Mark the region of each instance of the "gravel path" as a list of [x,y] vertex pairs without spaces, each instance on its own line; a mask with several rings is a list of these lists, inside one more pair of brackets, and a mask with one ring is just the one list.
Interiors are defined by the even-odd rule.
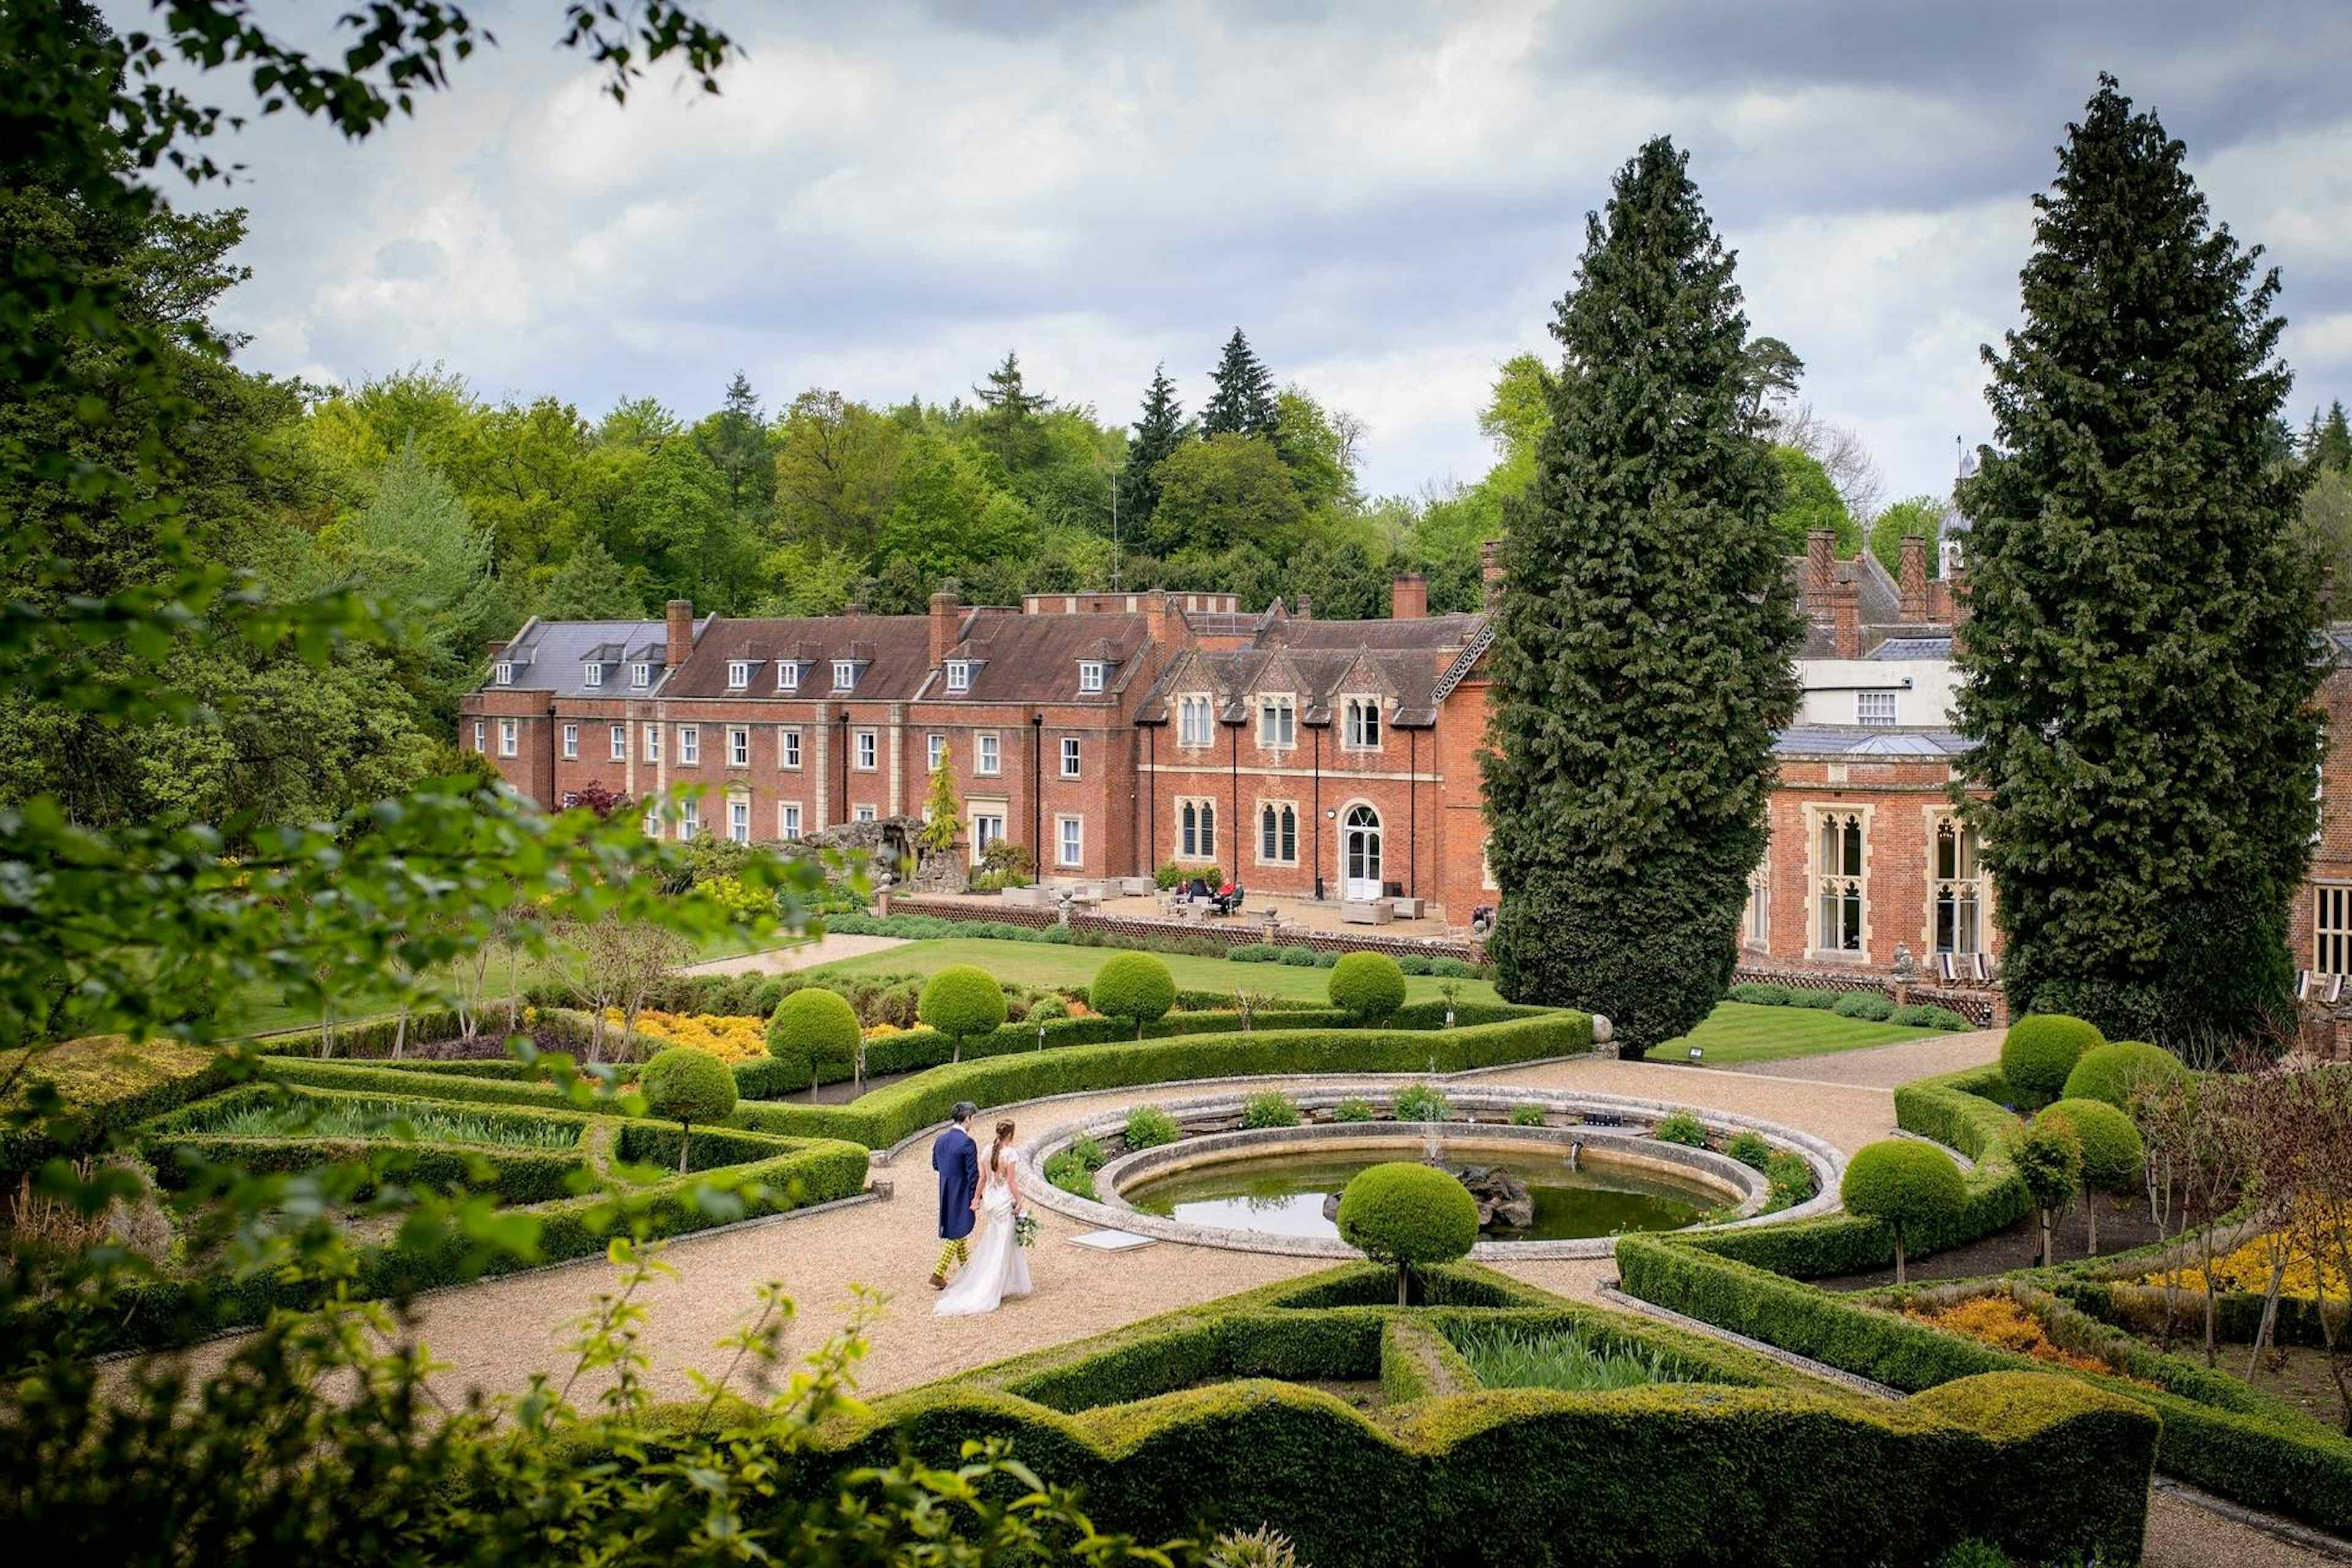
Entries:
[[764,973],[793,971],[835,961],[863,956],[902,944],[906,939],[862,934],[829,934],[815,941],[741,955],[681,966],[679,973],[724,975],[751,973]]
[[1813,1057],[1738,1065],[1715,1070],[1892,1089],[1917,1077],[1951,1072],[1996,1061],[2004,1030],[1983,1030],[1951,1034]]

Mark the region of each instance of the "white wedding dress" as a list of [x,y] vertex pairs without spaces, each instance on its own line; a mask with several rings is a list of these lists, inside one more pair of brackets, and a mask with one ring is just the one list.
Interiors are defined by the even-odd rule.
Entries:
[[935,1301],[934,1312],[940,1315],[971,1315],[994,1310],[1003,1300],[1028,1296],[1033,1289],[1025,1249],[1015,1243],[1013,1197],[1009,1184],[1001,1179],[990,1182],[982,1196],[980,1212],[982,1228],[967,1264]]

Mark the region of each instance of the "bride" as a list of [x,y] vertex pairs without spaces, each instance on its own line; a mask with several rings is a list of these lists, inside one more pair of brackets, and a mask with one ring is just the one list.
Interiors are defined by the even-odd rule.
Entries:
[[935,1302],[935,1314],[963,1315],[992,1311],[1003,1299],[1028,1296],[1033,1289],[1025,1249],[1015,1243],[1015,1220],[1023,1210],[1012,1148],[1016,1125],[1009,1119],[996,1123],[992,1141],[981,1165],[980,1184],[971,1203],[986,1227],[967,1265]]

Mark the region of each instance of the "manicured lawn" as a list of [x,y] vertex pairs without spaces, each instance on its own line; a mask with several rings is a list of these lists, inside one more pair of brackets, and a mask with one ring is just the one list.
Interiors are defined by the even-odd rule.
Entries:
[[1729,1065],[1827,1054],[1927,1037],[1938,1031],[1842,1017],[1824,1010],[1761,1005],[1725,1001],[1695,1032],[1650,1052],[1652,1061],[1686,1060],[1689,1047],[1702,1047],[1706,1065]]
[[[915,942],[861,957],[820,966],[822,973],[846,974],[915,973],[927,975],[950,964],[971,963],[1004,981],[1034,986],[1085,985],[1115,950],[997,940],[951,938]],[[1328,997],[1328,970],[1274,963],[1246,963],[1195,956],[1160,954],[1180,988],[1228,992],[1241,989],[1320,1001]],[[1408,999],[1438,999],[1443,979],[1428,976],[1407,976]],[[1461,999],[1492,1002],[1498,999],[1490,982],[1460,980]]]

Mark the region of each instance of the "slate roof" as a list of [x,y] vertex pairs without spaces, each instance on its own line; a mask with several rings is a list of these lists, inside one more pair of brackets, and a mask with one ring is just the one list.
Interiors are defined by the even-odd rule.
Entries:
[[[966,617],[962,638],[947,657],[974,660],[969,691],[949,692],[943,671],[932,679],[923,696],[929,700],[984,702],[1077,702],[1110,700],[1139,677],[1148,660],[1138,656],[1146,648],[1147,620],[1144,615],[1115,612],[1072,615],[1027,615],[991,611]],[[1102,692],[1080,692],[1080,662],[1096,660],[1108,665]]]
[[1954,759],[1965,753],[1969,745],[1959,735],[1948,730],[1843,725],[1794,725],[1775,736],[1774,750],[1780,755],[1886,758]]
[[[665,676],[661,667],[667,649],[667,628],[664,621],[531,621],[499,656],[515,665],[515,679],[508,689],[544,690],[559,697],[646,696],[664,689]],[[650,687],[632,689],[626,683],[625,662],[641,657],[657,666]],[[606,667],[603,685],[591,688],[583,680],[583,668],[592,658]],[[498,689],[493,670],[486,672],[483,689]],[[698,637],[713,621],[707,616],[694,623]]]
[[1439,706],[1488,638],[1486,618],[1475,614],[1416,618],[1336,621],[1270,618],[1251,647],[1235,650],[1192,650],[1178,656],[1156,682],[1138,713],[1139,722],[1166,722],[1175,692],[1208,689],[1216,698],[1223,722],[1246,722],[1249,699],[1261,690],[1292,691],[1298,698],[1300,723],[1320,725],[1333,722],[1343,697],[1367,693],[1380,696],[1385,721],[1392,727],[1425,728],[1434,724]]
[[[778,695],[772,666],[779,658],[791,657],[808,666],[793,698],[804,700],[911,700],[929,674],[929,628],[927,616],[845,616],[724,618],[698,640],[691,658],[670,677],[662,695],[674,699]],[[838,658],[860,661],[856,686],[846,692],[835,689],[831,664]],[[750,687],[731,691],[727,684],[727,665],[738,658],[755,662]]]
[[1865,656],[1870,659],[1886,661],[1939,659],[1950,659],[1953,650],[1952,637],[1948,634],[1941,636],[1912,637],[1891,637],[1881,642]]

